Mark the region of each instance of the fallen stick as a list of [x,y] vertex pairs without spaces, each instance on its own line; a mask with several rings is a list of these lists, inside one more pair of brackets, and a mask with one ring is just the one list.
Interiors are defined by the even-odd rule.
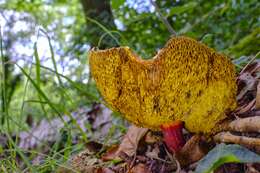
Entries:
[[233,143],[243,145],[250,147],[257,147],[255,146],[259,147],[260,145],[260,140],[259,138],[255,138],[242,136],[238,136],[234,135],[229,132],[221,132],[219,133],[213,137],[214,141],[219,142],[229,143]]
[[257,89],[256,98],[256,102],[255,107],[256,109],[260,109],[260,82],[258,82]]
[[260,134],[260,116],[254,116],[256,117],[252,117],[237,119],[231,122],[230,122],[228,126],[229,130],[233,131],[244,132],[259,132]]

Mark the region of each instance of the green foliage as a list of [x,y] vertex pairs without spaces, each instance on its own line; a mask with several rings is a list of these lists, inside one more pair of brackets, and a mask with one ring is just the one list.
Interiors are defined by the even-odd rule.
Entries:
[[114,9],[119,9],[119,7],[123,5],[125,1],[126,0],[111,0],[111,7]]
[[[241,56],[246,55],[250,52],[255,52],[259,51],[260,41],[260,27],[256,28],[249,34],[239,40],[238,43],[227,49],[228,52],[236,57],[240,57]],[[255,45],[250,45],[253,44]]]
[[195,9],[197,5],[198,7],[198,3],[196,2],[191,2],[193,1],[186,3],[186,4],[174,7],[171,8],[169,13],[165,15],[167,15],[167,17],[171,17],[175,15],[179,15],[183,13],[193,9],[194,7]]
[[[238,58],[242,55],[249,55],[256,54],[259,49],[259,34],[250,40],[250,44],[246,44],[243,51],[234,49],[227,51],[230,47],[237,46],[242,38],[252,34],[260,27],[260,23],[258,19],[260,12],[259,13],[260,4],[257,0],[245,1],[224,1],[215,0],[209,1],[205,0],[193,1],[183,0],[178,2],[168,1],[156,1],[161,11],[168,20],[172,26],[179,35],[185,35],[190,36],[199,40],[203,38],[206,35],[211,34],[212,39],[205,44],[220,51],[228,53],[233,58]],[[148,11],[140,13],[135,9],[131,8],[124,4],[120,9],[114,9],[115,15],[125,26],[122,32],[132,48],[143,57],[148,57],[154,54],[154,49],[157,49],[163,46],[165,42],[170,36],[170,34],[165,26],[155,14]]]
[[233,144],[234,145],[219,144],[213,149],[201,160],[200,160],[196,169],[195,173],[209,173],[225,163],[251,163],[260,162],[260,156],[243,147],[242,146]]

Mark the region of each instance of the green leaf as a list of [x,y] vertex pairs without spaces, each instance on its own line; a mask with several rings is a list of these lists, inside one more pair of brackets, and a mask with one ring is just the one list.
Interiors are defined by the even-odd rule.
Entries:
[[4,151],[3,147],[2,146],[1,144],[0,147],[0,153],[1,155]]
[[219,144],[212,150],[202,159],[199,162],[197,167],[195,171],[195,173],[209,173],[225,163],[237,162],[238,163],[245,163],[260,162],[260,156],[243,147],[239,145],[233,144],[229,145],[223,144]]
[[182,6],[180,6],[172,7],[168,15],[166,16],[169,17],[173,15],[177,15],[189,10],[195,8],[197,6],[197,2],[190,2],[186,4],[185,4]]
[[111,3],[112,8],[115,9],[119,9],[120,6],[124,4],[125,0],[112,0]]

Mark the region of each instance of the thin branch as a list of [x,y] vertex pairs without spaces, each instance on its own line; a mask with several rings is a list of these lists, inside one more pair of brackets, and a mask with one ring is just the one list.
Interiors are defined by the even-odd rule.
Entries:
[[229,143],[233,143],[247,146],[252,147],[259,147],[260,145],[260,140],[259,138],[255,138],[243,136],[240,136],[234,135],[229,132],[221,132],[217,134],[214,137],[214,141],[219,142]]
[[167,28],[170,33],[175,36],[177,35],[176,31],[174,30],[168,21],[166,17],[164,17],[155,1],[151,0],[150,1],[150,3],[154,6],[156,11],[159,15],[160,20],[162,21]]

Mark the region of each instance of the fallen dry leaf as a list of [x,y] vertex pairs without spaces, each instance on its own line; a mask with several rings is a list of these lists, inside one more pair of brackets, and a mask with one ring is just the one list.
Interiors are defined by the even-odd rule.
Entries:
[[85,148],[89,151],[95,153],[99,152],[102,148],[103,146],[104,145],[95,141],[89,141],[89,142],[85,144]]
[[141,163],[140,163],[136,165],[128,172],[131,173],[152,173],[147,167],[145,164]]
[[195,135],[190,139],[188,140],[184,146],[180,151],[181,152],[176,153],[176,157],[182,166],[188,165],[195,162],[199,160],[204,156],[205,156],[209,149],[209,147],[206,143],[201,136],[197,135]]
[[95,173],[115,173],[115,172],[108,168],[98,168]]
[[[72,158],[71,159],[69,162],[70,167],[74,170],[77,171],[84,173],[96,173],[101,166],[102,168],[102,160],[98,159],[94,154],[93,156],[93,152],[92,152],[87,149],[78,154]],[[64,170],[63,168],[62,170]]]
[[[255,78],[249,73],[245,73],[241,74],[238,78],[239,82],[238,83],[238,87],[240,90],[238,91],[237,100],[240,101],[247,93],[247,92],[251,91],[255,89],[256,82],[257,82],[256,78]],[[240,87],[239,85],[240,83],[244,83],[244,87]]]
[[238,108],[237,107],[236,114],[243,114],[249,111],[253,108],[254,108],[255,104],[255,99],[254,99],[249,103],[244,105]]
[[246,72],[251,73],[249,74],[254,74],[260,70],[260,60],[259,59],[255,59],[254,62],[248,64],[241,70],[240,74],[242,74]]
[[102,160],[105,161],[110,161],[116,159],[120,159],[117,154],[117,152],[119,147],[118,145],[114,145],[109,148],[108,149],[102,156]]
[[145,142],[149,144],[155,143],[161,140],[161,138],[157,135],[155,135],[151,132],[153,131],[149,131],[145,136]]
[[138,147],[139,142],[144,136],[147,132],[149,130],[146,128],[140,128],[133,125],[128,129],[128,130],[123,139],[117,151],[117,155],[119,156],[120,152],[124,152],[125,153],[129,156],[133,156],[135,154]]

